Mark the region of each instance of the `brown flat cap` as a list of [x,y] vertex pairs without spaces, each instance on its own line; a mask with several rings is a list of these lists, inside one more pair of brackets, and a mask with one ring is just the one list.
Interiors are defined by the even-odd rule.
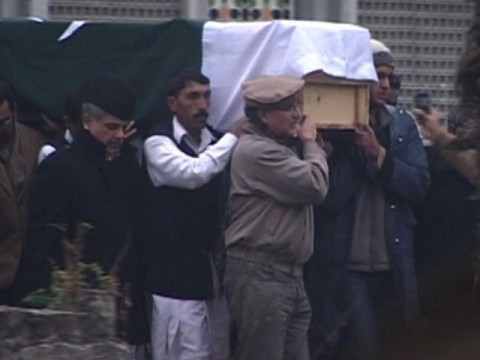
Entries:
[[283,76],[261,76],[245,81],[242,86],[243,94],[247,100],[262,104],[271,104],[276,103],[298,92],[304,85],[304,80],[296,78]]

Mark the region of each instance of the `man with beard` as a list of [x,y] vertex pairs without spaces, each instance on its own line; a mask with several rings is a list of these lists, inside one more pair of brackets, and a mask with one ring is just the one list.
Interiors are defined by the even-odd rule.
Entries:
[[330,189],[324,203],[316,211],[316,250],[309,267],[310,293],[314,315],[312,323],[311,346],[314,359],[323,358],[320,349],[346,320],[347,328],[345,348],[348,359],[374,359],[383,358],[380,351],[392,334],[406,325],[413,326],[418,320],[419,314],[413,248],[413,226],[415,222],[411,206],[426,194],[429,183],[428,164],[421,140],[413,118],[403,109],[390,109],[385,105],[394,70],[394,59],[388,48],[378,40],[371,40],[372,55],[378,81],[370,86],[369,124],[357,126],[352,138],[331,140],[332,150],[329,158],[330,176]]
[[11,287],[16,273],[21,250],[25,240],[27,215],[27,198],[31,175],[36,163],[36,156],[42,140],[40,134],[29,128],[17,122],[17,107],[10,84],[0,81],[0,304],[12,304],[12,298]]
[[20,293],[24,294],[34,289],[49,286],[52,259],[57,265],[62,266],[64,261],[64,239],[71,241],[76,238],[81,223],[88,223],[91,227],[86,236],[80,260],[87,263],[97,263],[104,272],[123,283],[126,279],[124,263],[125,255],[134,235],[134,221],[137,211],[141,174],[134,149],[124,143],[127,126],[134,116],[135,98],[133,90],[122,82],[112,77],[98,76],[88,83],[82,96],[82,123],[71,146],[59,149],[41,163],[32,183],[29,205],[28,240],[22,259],[18,283]]
[[399,75],[393,74],[391,80],[392,78],[392,82],[388,91],[387,92],[386,100],[386,104],[393,106],[397,106],[398,104],[399,93],[401,88],[401,79]]
[[[221,200],[222,186],[222,172],[229,161],[233,149],[241,132],[241,122],[229,132],[222,136],[207,125],[208,111],[210,104],[210,92],[209,79],[200,73],[184,70],[173,78],[168,89],[167,102],[174,115],[173,119],[160,122],[145,141],[144,148],[146,166],[151,183],[146,198],[146,209],[143,228],[145,236],[142,246],[142,261],[145,271],[145,290],[152,301],[151,338],[154,359],[217,359],[218,341],[211,340],[217,331],[212,314],[215,301],[213,262],[221,228],[222,212]],[[228,328],[223,335],[228,338]]]

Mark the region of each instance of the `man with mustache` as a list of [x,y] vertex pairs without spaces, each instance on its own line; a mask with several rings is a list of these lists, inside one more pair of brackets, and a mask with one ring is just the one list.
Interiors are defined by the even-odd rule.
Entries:
[[328,190],[328,169],[325,151],[321,148],[322,139],[317,132],[313,119],[303,113],[303,80],[285,76],[258,76],[243,83],[242,88],[245,101],[245,114],[250,121],[232,156],[228,227],[225,234],[226,252],[225,290],[236,338],[233,358],[238,360],[261,359],[275,360],[286,359],[308,360],[307,331],[310,323],[311,309],[304,287],[303,276],[303,266],[312,254],[314,237],[313,204],[321,204]]
[[64,263],[62,244],[63,239],[73,240],[77,234],[80,223],[87,223],[92,226],[86,236],[81,259],[87,263],[97,263],[103,271],[124,283],[127,279],[124,265],[125,255],[134,236],[134,220],[137,215],[141,173],[134,149],[124,142],[128,125],[134,116],[135,102],[135,94],[131,88],[116,78],[99,75],[87,84],[81,98],[82,122],[71,146],[58,149],[41,163],[32,183],[29,205],[28,242],[22,258],[18,281],[19,292],[24,294],[29,291],[49,285],[52,258],[59,267]]
[[12,304],[12,285],[17,269],[21,250],[25,240],[26,233],[27,207],[28,190],[32,173],[36,164],[36,155],[43,140],[41,134],[28,127],[21,124],[17,121],[17,106],[11,86],[0,80],[0,304]]
[[[214,284],[216,280],[213,263],[220,234],[222,217],[222,173],[241,133],[241,122],[229,132],[222,136],[207,125],[210,96],[209,79],[200,73],[186,69],[172,79],[168,89],[167,102],[174,115],[173,119],[159,123],[144,143],[145,161],[151,185],[146,197],[146,205],[142,262],[145,270],[145,289],[152,302],[151,334],[153,359],[208,359],[225,358],[226,354],[216,355],[214,346],[218,348],[218,341],[211,340],[217,329],[212,322],[212,308],[215,303],[215,293]],[[223,337],[228,337],[228,331],[224,332]]]

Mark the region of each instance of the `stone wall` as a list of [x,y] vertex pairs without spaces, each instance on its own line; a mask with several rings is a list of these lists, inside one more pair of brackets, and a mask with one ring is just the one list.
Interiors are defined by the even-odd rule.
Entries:
[[0,306],[0,359],[17,360],[58,360],[62,359],[75,360],[85,359],[106,360],[126,360],[132,358],[130,347],[126,344],[118,341],[115,337],[115,310],[113,298],[100,293],[90,292],[79,305],[77,310],[68,311],[27,309]]

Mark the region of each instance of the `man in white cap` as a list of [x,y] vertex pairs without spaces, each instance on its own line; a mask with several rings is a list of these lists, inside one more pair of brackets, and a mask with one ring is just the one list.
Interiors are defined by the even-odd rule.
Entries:
[[304,264],[313,252],[313,204],[322,203],[328,188],[328,171],[325,152],[317,142],[317,132],[314,122],[302,113],[302,98],[303,80],[286,77],[261,76],[245,82],[243,88],[246,103],[245,112],[250,124],[248,131],[240,140],[232,156],[229,208],[229,223],[225,234],[227,255],[225,281],[225,289],[236,337],[234,345],[234,357],[240,359],[308,359],[308,354],[306,334],[310,323],[311,309],[305,291],[302,274]]
[[[334,309],[347,318],[347,332],[346,343],[349,359],[377,359],[383,339],[378,336],[388,334],[392,324],[399,325],[403,323],[413,325],[418,316],[417,291],[414,264],[412,227],[415,222],[410,206],[427,192],[429,181],[427,159],[414,120],[405,110],[389,110],[385,105],[387,92],[390,87],[394,69],[394,60],[388,48],[378,40],[371,40],[371,48],[378,81],[370,86],[370,109],[369,124],[356,126],[354,140],[331,141],[332,151],[329,161],[331,183],[327,199],[316,215],[316,238],[318,245],[313,261],[312,282],[322,280],[322,284],[312,284],[313,288],[330,284],[321,291],[312,291],[312,304],[322,304],[324,312]],[[319,346],[339,324],[332,323],[329,331],[310,337],[313,355]],[[327,319],[328,315],[316,312],[314,307],[313,330],[326,325],[318,322]],[[329,269],[323,273],[318,272],[323,268]],[[390,320],[386,327],[381,326]]]

